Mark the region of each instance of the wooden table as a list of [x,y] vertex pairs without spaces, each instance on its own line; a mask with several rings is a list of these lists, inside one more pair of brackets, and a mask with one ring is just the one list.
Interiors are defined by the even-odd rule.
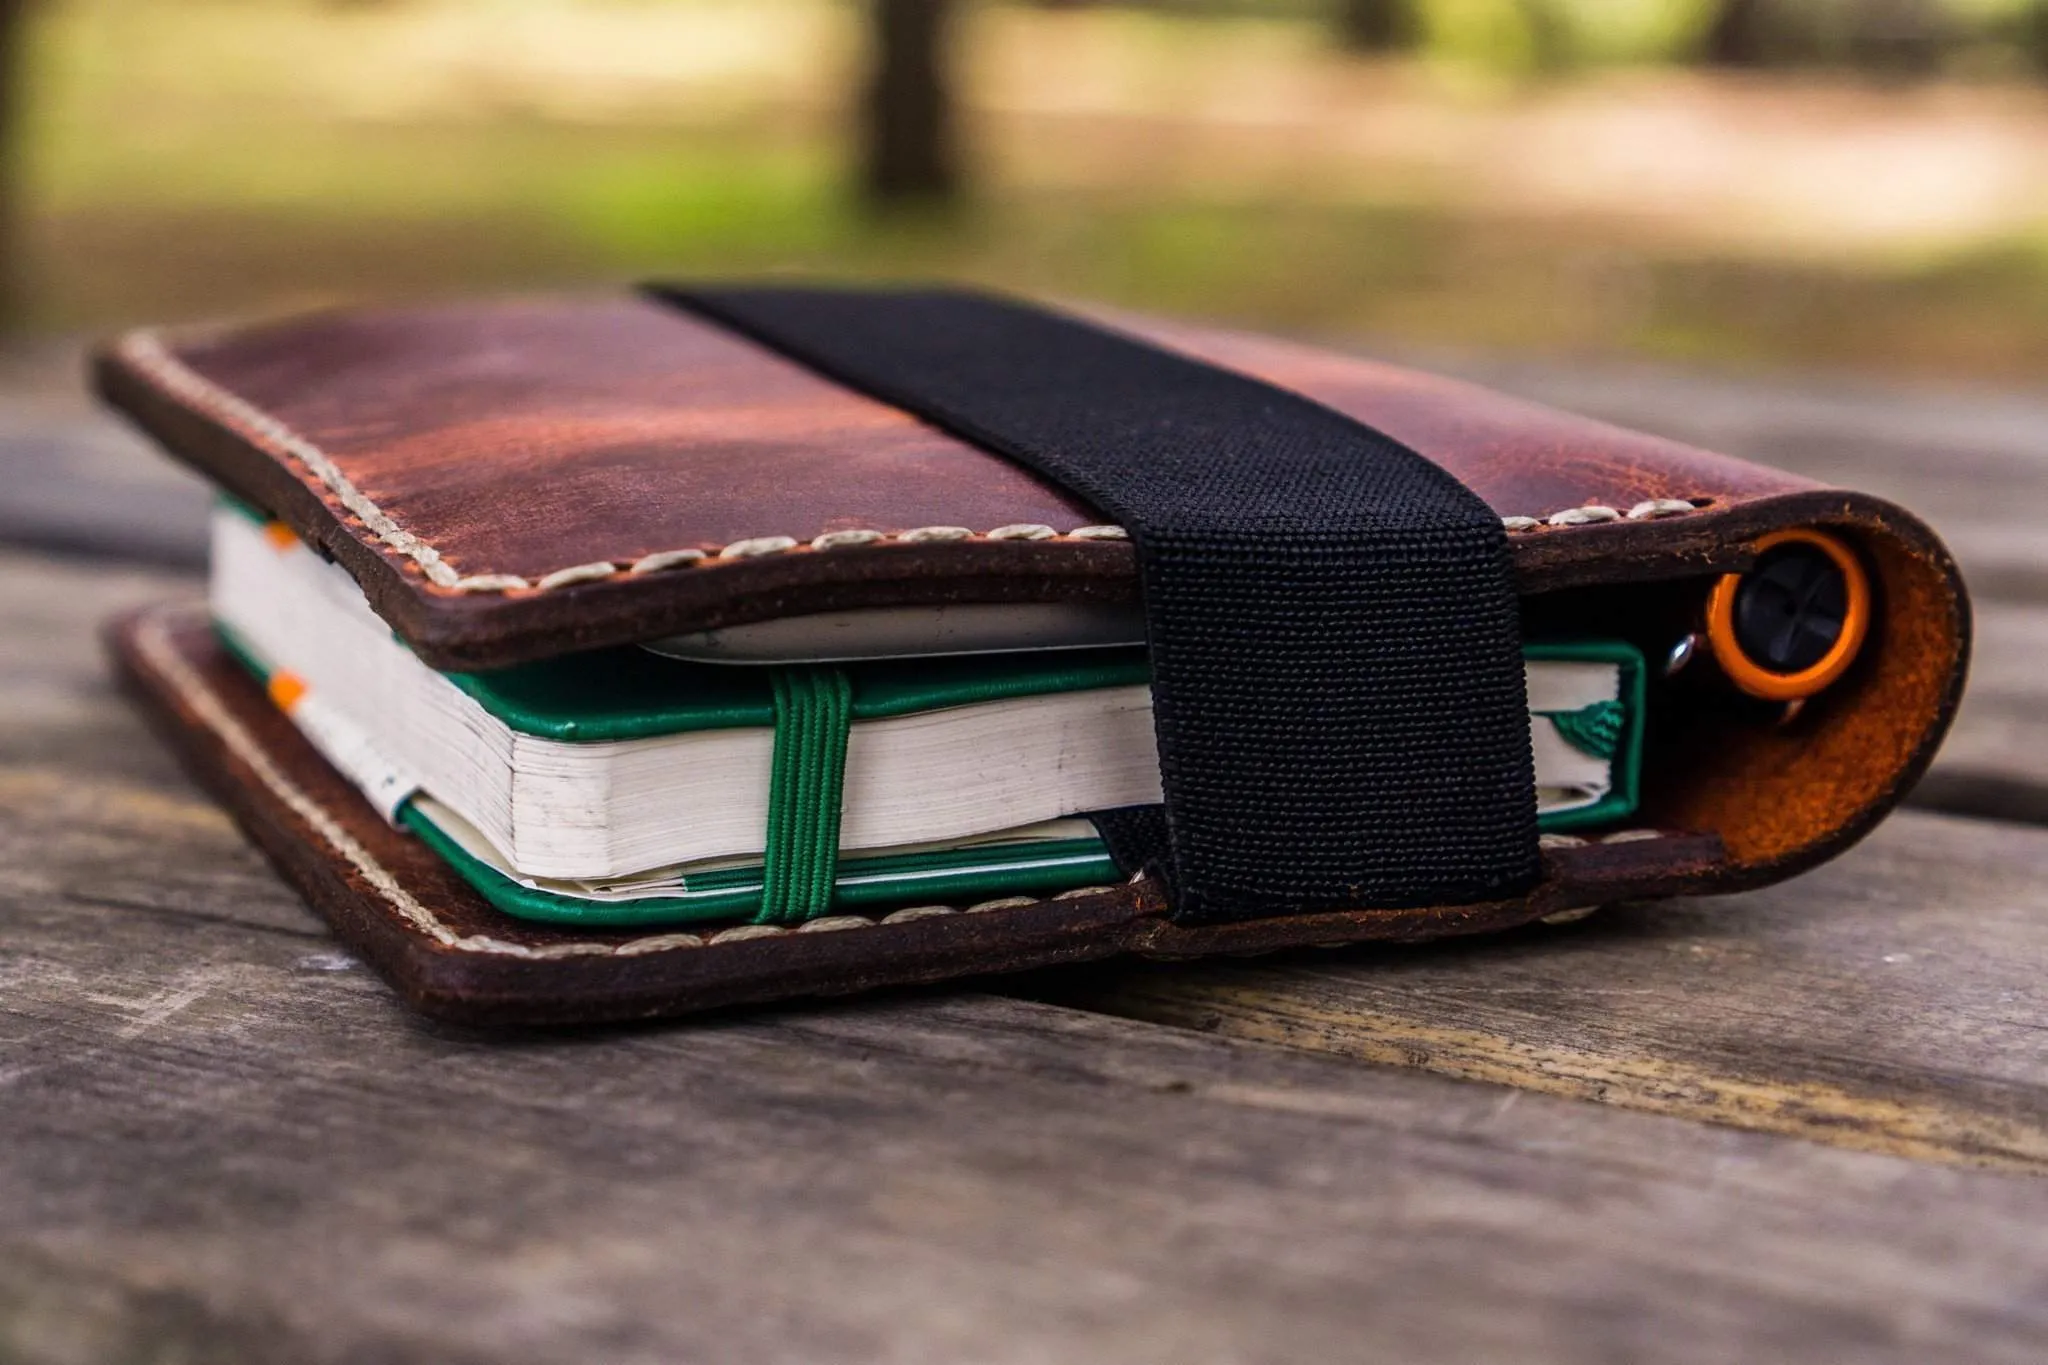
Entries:
[[201,493],[52,383],[66,356],[17,358],[1,416],[0,608],[0,1360],[887,1361],[1828,1361],[2042,1361],[2048,1342],[2048,831],[1980,818],[2048,809],[2038,640],[2048,556],[2026,519],[2048,503],[2048,404],[1789,388],[1657,372],[1476,366],[1509,387],[1893,491],[1931,513],[1985,595],[1979,687],[1930,791],[1956,815],[1908,811],[1842,860],[1791,884],[1739,898],[1615,909],[1576,925],[1422,950],[1351,950],[1188,967],[1117,966],[607,1033],[483,1036],[418,1022],[323,931],[114,697],[91,637],[97,617],[166,592],[195,592]]

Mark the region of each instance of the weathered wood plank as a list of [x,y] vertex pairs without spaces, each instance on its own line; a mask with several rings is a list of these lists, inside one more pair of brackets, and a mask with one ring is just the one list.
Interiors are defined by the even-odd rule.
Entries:
[[198,578],[173,571],[115,568],[0,551],[0,675],[7,691],[0,709],[0,755],[16,765],[56,761],[102,772],[144,773],[166,778],[175,768],[159,745],[138,743],[125,724],[108,725],[109,715],[124,716],[95,636],[96,623],[123,609],[178,594],[198,596],[204,591]]
[[84,388],[84,362],[78,346],[52,343],[0,355],[0,544],[190,569],[203,565],[206,509],[211,498],[202,480],[158,455],[143,438],[94,407]]
[[1136,1360],[1590,1358],[1919,1360],[1963,1342],[1974,1360],[2029,1359],[2048,1323],[2037,1231],[2048,1187],[1709,1129],[1330,1063],[988,998],[895,1002],[591,1038],[490,1042],[413,1027],[345,960],[299,938],[62,903],[39,913],[8,905],[7,1105],[0,1112],[0,1349],[21,1360],[248,1356],[261,1359],[1108,1358]]
[[1912,795],[1913,804],[1954,813],[2048,824],[2048,606],[1995,601],[1976,604],[1976,634],[1968,686],[1953,728],[1932,769]]
[[[2048,1183],[1901,1161],[966,993],[760,1013],[680,1027],[497,1040],[419,1024],[327,938],[206,802],[145,756],[155,749],[113,697],[86,682],[86,622],[54,612],[0,670],[0,718],[20,676],[44,694],[40,719],[0,728],[0,1356],[43,1363],[114,1359],[660,1360],[701,1357],[1183,1361],[1379,1357],[1426,1363],[1500,1357],[1918,1361],[1957,1349],[1980,1361],[2033,1360],[2048,1329],[2048,1261],[2039,1254]],[[130,576],[42,567],[35,596],[99,605],[142,587]],[[21,636],[20,595],[0,590],[0,639]],[[1589,953],[1581,983],[1610,979]]]
[[2048,1169],[2048,939],[2048,832],[1906,812],[1835,863],[1786,884],[1743,896],[1613,907],[1581,923],[1431,949],[1342,953],[1173,969],[1125,966],[1049,979],[1039,997],[1249,1039],[1876,1151],[2033,1171]]
[[[0,895],[5,990],[0,1168],[0,1339],[17,1359],[120,1358],[147,1344],[193,1357],[496,1359],[783,1357],[1198,1359],[1600,1357],[1825,1359],[1849,1345],[1871,1360],[1924,1358],[1937,1342],[1967,1341],[1976,1359],[2023,1359],[2048,1328],[2048,1275],[2037,1250],[2048,1185],[1951,1171],[1376,1070],[987,998],[904,1000],[590,1037],[493,1041],[419,1026],[308,926],[236,922],[291,917],[284,893],[236,883],[233,912],[214,918],[148,885],[103,898],[80,861],[51,888]],[[103,854],[202,878],[213,836],[112,820],[89,835]],[[5,820],[44,855],[74,837],[71,815],[7,807]]]

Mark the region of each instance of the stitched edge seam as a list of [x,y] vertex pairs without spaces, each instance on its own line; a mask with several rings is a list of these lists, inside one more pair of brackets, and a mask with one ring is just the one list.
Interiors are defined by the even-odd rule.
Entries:
[[[410,893],[335,817],[289,778],[205,682],[171,646],[166,621],[176,609],[150,611],[135,634],[136,647],[193,711],[260,782],[349,864],[407,922],[439,944],[452,950],[529,959],[547,959],[577,956],[631,956],[793,934],[829,932],[904,923],[922,919],[1018,908],[1043,903],[1042,899],[1020,895],[961,907],[933,905],[902,908],[880,918],[846,915],[816,919],[794,926],[742,925],[711,933],[671,932],[629,940],[620,944],[576,943],[533,947],[482,935],[463,935],[452,929]],[[1110,892],[1112,886],[1092,886],[1069,890],[1043,900],[1073,899]]]
[[[129,334],[116,345],[116,354],[155,381],[174,398],[271,451],[295,459],[382,542],[414,561],[433,585],[456,592],[548,591],[624,573],[635,576],[672,568],[745,559],[797,549],[801,543],[789,536],[750,537],[715,550],[681,549],[647,555],[624,566],[606,560],[570,566],[533,579],[511,574],[460,575],[447,565],[433,546],[402,527],[352,482],[324,451],[277,419],[192,370],[165,345],[159,332],[144,330]],[[974,539],[1107,541],[1128,539],[1123,527],[1090,524],[1063,533],[1048,525],[1017,523],[978,532],[966,527],[926,526],[888,534],[871,531],[825,532],[801,544],[813,550],[830,550],[893,540],[910,544]]]
[[[116,345],[116,354],[155,381],[166,393],[275,453],[295,459],[383,543],[414,561],[432,585],[456,593],[544,592],[619,576],[636,577],[662,571],[745,560],[800,550],[826,552],[890,542],[913,543],[1063,539],[1082,542],[1127,540],[1124,527],[1093,524],[1062,532],[1042,523],[1015,523],[980,532],[958,526],[927,526],[891,533],[863,529],[828,531],[803,541],[791,536],[747,537],[715,550],[684,548],[649,554],[624,565],[603,560],[565,567],[533,579],[511,574],[460,575],[445,563],[437,549],[401,526],[350,481],[326,453],[277,419],[192,370],[167,347],[156,330],[133,331]],[[1623,510],[1600,503],[1568,508],[1545,517],[1505,516],[1502,523],[1509,533],[1681,515],[1698,510],[1692,501],[1653,498]]]
[[383,542],[412,559],[436,586],[456,589],[463,581],[433,547],[398,525],[348,479],[324,452],[280,422],[190,369],[166,347],[157,331],[141,331],[123,338],[116,349],[121,358],[147,373],[173,397],[227,425],[255,443],[295,459],[319,479],[340,502]]

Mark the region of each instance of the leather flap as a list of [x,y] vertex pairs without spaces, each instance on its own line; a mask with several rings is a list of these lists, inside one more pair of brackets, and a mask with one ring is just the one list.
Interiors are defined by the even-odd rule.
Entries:
[[[1132,548],[1093,512],[1013,466],[708,325],[632,296],[320,316],[179,338],[133,333],[97,356],[99,388],[184,460],[321,546],[362,583],[371,603],[432,666],[478,669],[661,635],[859,606],[954,602],[1135,600]],[[1513,400],[1471,386],[1289,343],[1117,316],[1108,323],[1298,391],[1382,430],[1450,470],[1504,516],[1525,613],[1589,592],[1671,583],[1674,604],[1718,573],[1747,568],[1758,536],[1790,526],[1829,528],[1868,562],[1878,599],[1868,643],[1854,669],[1787,726],[1714,707],[1676,707],[1654,742],[1642,816],[1655,829],[1711,835],[1718,856],[1652,882],[1665,892],[1750,886],[1813,865],[1868,832],[1932,760],[1964,684],[1970,627],[1967,597],[1951,556],[1922,521],[1886,502]],[[1135,945],[1165,952],[1157,924]],[[1555,902],[1542,890],[1510,913]]]
[[[97,355],[98,388],[180,458],[321,545],[360,581],[374,606],[430,664],[481,669],[652,636],[847,607],[964,601],[1133,601],[1137,586],[1129,544],[1093,510],[1022,470],[711,325],[634,296],[328,314],[205,334],[131,333]],[[1523,592],[1612,577],[1700,571],[1740,558],[1739,531],[1726,518],[1755,501],[1813,490],[1807,481],[1442,379],[1312,348],[1233,333],[1106,315],[1109,324],[1297,391],[1386,432],[1450,470],[1509,522]]]

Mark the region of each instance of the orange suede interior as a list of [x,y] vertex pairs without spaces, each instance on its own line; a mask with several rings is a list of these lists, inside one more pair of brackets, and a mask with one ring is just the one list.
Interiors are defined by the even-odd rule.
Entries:
[[1827,524],[1856,546],[1874,576],[1877,600],[1870,636],[1851,671],[1787,723],[1776,723],[1760,705],[1707,707],[1695,711],[1684,732],[1670,736],[1646,767],[1644,819],[1655,826],[1717,832],[1735,868],[1762,867],[1818,846],[1885,800],[1943,717],[1959,654],[1966,647],[1967,613],[1937,547],[1916,536],[1899,534],[1874,515]]

